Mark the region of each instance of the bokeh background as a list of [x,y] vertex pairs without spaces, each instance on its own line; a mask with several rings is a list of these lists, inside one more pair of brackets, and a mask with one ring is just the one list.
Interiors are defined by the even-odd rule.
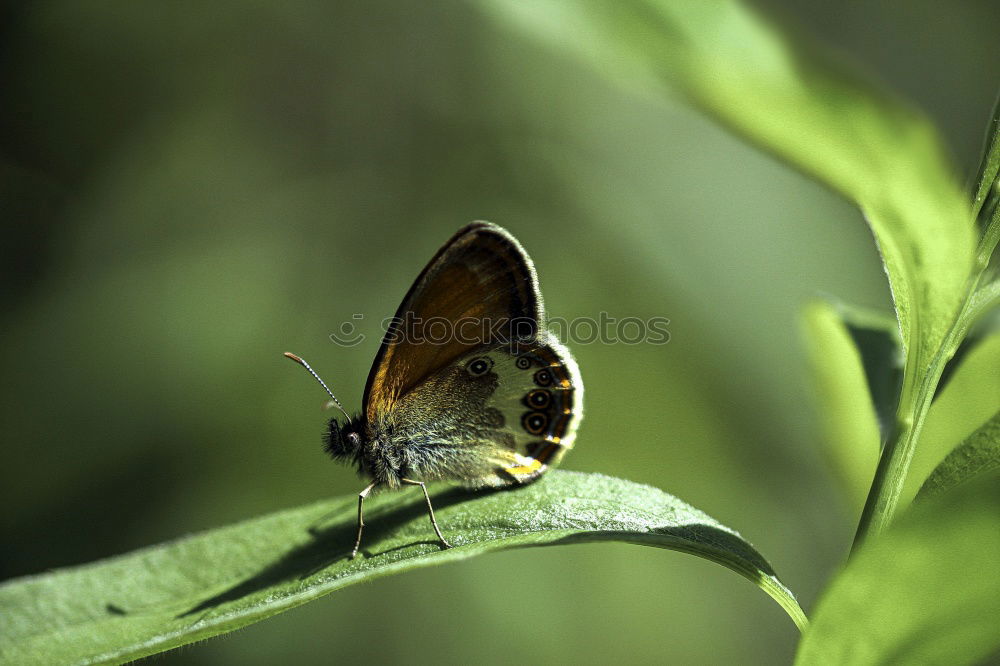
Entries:
[[[0,207],[3,223],[0,412],[3,428],[0,578],[76,564],[326,496],[355,493],[360,482],[320,452],[323,393],[280,353],[293,350],[311,361],[350,409],[357,408],[385,315],[390,316],[418,271],[453,230],[476,218],[506,225],[532,253],[552,316],[668,316],[672,338],[668,346],[573,345],[587,384],[587,418],[565,468],[606,473],[663,487],[737,529],[756,544],[809,609],[848,549],[856,518],[823,460],[798,318],[803,303],[824,292],[867,306],[889,307],[889,294],[871,238],[857,210],[831,193],[729,135],[678,102],[638,97],[511,31],[469,2],[6,2],[0,16]],[[354,586],[244,630],[160,657],[159,663],[328,663],[333,661],[779,663],[792,659],[798,632],[777,605],[750,584],[719,566],[676,553],[619,544],[506,552]],[[937,122],[963,176],[973,173],[1000,75],[1000,5],[989,0],[949,3],[921,0],[856,3],[768,0],[761,5],[804,39],[824,41],[854,67],[920,105]],[[337,348],[327,337],[355,313],[364,313],[364,344]],[[533,586],[512,596],[500,583],[531,568]]]

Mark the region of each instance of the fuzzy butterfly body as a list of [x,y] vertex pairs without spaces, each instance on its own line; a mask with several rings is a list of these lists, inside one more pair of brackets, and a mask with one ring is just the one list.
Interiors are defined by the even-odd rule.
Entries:
[[[335,459],[351,463],[372,482],[359,496],[359,527],[353,557],[361,541],[363,499],[374,487],[394,488],[438,480],[458,482],[471,488],[498,487],[532,482],[557,463],[573,443],[582,412],[583,385],[577,365],[566,348],[546,330],[542,301],[532,261],[517,241],[505,229],[479,221],[460,230],[436,254],[408,292],[387,331],[368,378],[361,414],[342,423],[331,418],[326,436],[326,451]],[[443,545],[447,546],[434,517],[429,496],[423,488],[432,523]]]

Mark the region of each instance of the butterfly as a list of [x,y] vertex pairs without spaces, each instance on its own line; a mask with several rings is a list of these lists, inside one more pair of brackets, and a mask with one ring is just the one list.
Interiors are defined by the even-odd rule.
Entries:
[[322,385],[346,419],[331,418],[325,433],[325,450],[333,459],[353,465],[370,483],[359,493],[356,537],[350,558],[356,557],[362,540],[364,499],[376,488],[422,487],[432,527],[442,547],[451,548],[436,520],[426,481],[451,481],[472,488],[496,488],[529,484],[555,465],[572,445],[582,414],[583,385],[577,364],[567,349],[545,327],[545,312],[533,263],[518,241],[504,229],[489,222],[475,222],[459,230],[433,257],[411,287],[388,326],[366,382],[361,413],[351,418],[309,364],[293,353],[284,354],[305,367]]

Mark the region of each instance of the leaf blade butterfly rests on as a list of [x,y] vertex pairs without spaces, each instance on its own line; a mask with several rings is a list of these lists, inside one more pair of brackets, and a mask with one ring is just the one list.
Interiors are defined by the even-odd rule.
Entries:
[[370,482],[359,494],[357,535],[350,558],[356,557],[363,536],[363,501],[374,488],[422,487],[432,525],[442,547],[450,547],[436,520],[425,481],[451,481],[472,488],[519,486],[536,480],[572,447],[582,412],[583,386],[578,367],[570,353],[545,327],[545,312],[533,263],[518,241],[502,227],[479,221],[460,229],[428,263],[404,298],[383,339],[368,377],[360,414],[352,418],[307,363],[293,353],[285,355],[304,366],[323,385],[346,420],[329,419],[324,447],[333,459],[353,465]]

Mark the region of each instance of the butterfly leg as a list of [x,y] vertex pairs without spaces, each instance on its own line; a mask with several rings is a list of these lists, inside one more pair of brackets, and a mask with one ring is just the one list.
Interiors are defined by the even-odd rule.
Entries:
[[358,512],[357,534],[353,549],[350,555],[350,559],[354,559],[358,552],[360,545],[364,526],[363,515],[363,504],[364,500],[370,492],[376,485],[374,481],[359,493]]
[[452,546],[443,536],[436,520],[431,501],[424,482],[404,478],[400,480],[405,484],[421,486],[427,505],[431,522],[434,530],[441,544],[445,548],[451,548]]

